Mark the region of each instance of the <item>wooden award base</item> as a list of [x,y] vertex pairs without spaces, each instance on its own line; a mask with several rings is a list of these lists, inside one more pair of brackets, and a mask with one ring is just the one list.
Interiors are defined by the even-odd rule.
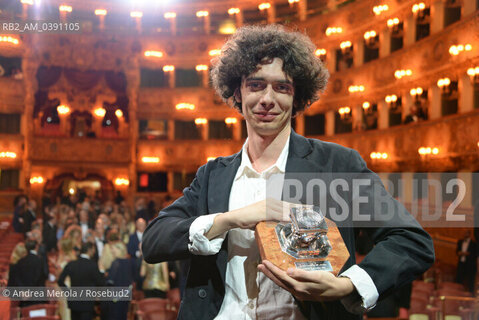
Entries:
[[276,233],[275,228],[278,223],[274,222],[261,222],[257,224],[255,231],[255,236],[259,249],[262,260],[268,260],[283,270],[296,267],[295,262],[329,261],[333,270],[332,273],[338,275],[341,269],[349,258],[349,252],[345,245],[340,233],[337,227],[333,221],[326,219],[328,227],[327,236],[331,244],[332,249],[328,256],[324,258],[301,259],[297,259],[283,251],[281,247]]

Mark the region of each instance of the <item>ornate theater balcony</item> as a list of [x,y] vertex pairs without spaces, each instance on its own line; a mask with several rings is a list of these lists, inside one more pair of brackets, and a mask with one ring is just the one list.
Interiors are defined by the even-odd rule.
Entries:
[[474,166],[479,159],[479,128],[477,124],[479,120],[479,109],[467,113],[450,116],[446,118],[421,122],[414,124],[399,126],[382,130],[373,130],[333,136],[322,136],[317,138],[341,144],[359,151],[372,170],[380,172],[408,171],[413,172],[426,172],[465,171],[469,170],[474,171]]
[[192,140],[182,140],[182,144],[177,141],[140,141],[138,144],[138,163],[137,165],[139,169],[148,171],[151,170],[158,170],[183,169],[192,172],[196,172],[197,168],[213,158],[220,156],[227,156],[235,153],[241,150],[242,145],[242,141],[235,141],[213,140],[204,141]]
[[62,163],[88,163],[92,164],[99,163],[106,163],[116,165],[127,165],[130,160],[130,147],[128,139],[102,139],[47,137],[33,137],[29,153],[29,157],[34,164]]

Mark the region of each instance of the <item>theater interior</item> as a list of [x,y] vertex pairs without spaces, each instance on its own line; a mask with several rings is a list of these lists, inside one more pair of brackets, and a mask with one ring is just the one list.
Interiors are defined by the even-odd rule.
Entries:
[[[477,268],[477,252],[471,252],[473,267],[458,272],[465,235],[469,233],[474,244],[479,228],[479,0],[116,0],[0,0],[0,177],[0,279],[6,287],[13,249],[29,237],[35,228],[44,228],[48,216],[55,215],[58,244],[66,236],[68,224],[79,224],[79,211],[86,210],[93,225],[100,213],[117,230],[126,246],[135,229],[134,217],[143,209],[150,220],[162,208],[181,195],[194,179],[197,169],[211,159],[236,153],[241,149],[247,136],[245,121],[237,111],[225,104],[212,88],[209,73],[211,63],[220,53],[225,40],[241,26],[279,24],[306,33],[317,47],[316,54],[330,72],[329,84],[320,99],[292,120],[292,127],[299,135],[336,143],[357,150],[372,171],[385,181],[389,191],[411,211],[418,213],[416,217],[433,239],[436,260],[432,268],[413,283],[406,306],[398,306],[388,319],[479,319]],[[128,311],[128,319],[167,319],[176,317],[180,295],[172,286],[168,296],[168,312],[149,309],[141,290],[135,290]],[[11,319],[30,319],[32,313],[14,301],[0,301],[0,309]],[[29,208],[36,213],[31,226],[16,233],[12,226],[15,214],[26,214]],[[52,301],[41,310],[52,319],[71,319],[61,303]],[[54,248],[48,252],[49,282],[52,286],[59,273],[55,262],[62,250]],[[440,191],[417,186],[429,179],[440,182]],[[430,208],[438,209],[441,215],[432,223],[425,212]],[[445,187],[450,180],[461,181],[461,187]],[[451,210],[460,217],[458,222],[448,218]],[[461,273],[475,273],[469,276],[458,278]],[[359,260],[365,252],[355,252]]]

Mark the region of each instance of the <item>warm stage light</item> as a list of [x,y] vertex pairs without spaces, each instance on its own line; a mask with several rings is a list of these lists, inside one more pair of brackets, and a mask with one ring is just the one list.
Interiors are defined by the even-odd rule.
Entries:
[[121,109],[117,109],[115,112],[115,114],[117,118],[121,118],[123,115],[123,113]]
[[142,157],[142,162],[145,163],[159,163],[159,157],[152,157],[144,156],[146,157]]
[[206,65],[197,65],[196,67],[196,71],[206,71],[208,70],[208,66]]
[[167,65],[163,67],[163,71],[166,72],[171,72],[175,70],[175,67],[172,65]]
[[209,12],[207,11],[197,11],[196,14],[197,17],[205,17],[209,15]]
[[329,36],[335,34],[343,33],[342,32],[342,28],[340,27],[328,27],[326,31],[326,35]]
[[147,57],[155,57],[159,58],[163,57],[163,53],[159,51],[145,51],[144,56]]
[[349,48],[353,45],[352,44],[350,41],[343,41],[342,43],[341,41],[340,48],[344,50],[344,49]]
[[195,124],[198,125],[202,125],[207,123],[209,121],[205,118],[196,118],[195,120]]
[[116,178],[115,181],[115,185],[120,186],[128,186],[129,184],[129,180],[125,178]]
[[32,184],[42,184],[44,182],[44,178],[41,176],[35,176],[29,179],[31,185]]
[[164,14],[164,18],[167,19],[171,19],[176,18],[176,13],[174,12],[167,12]]
[[321,56],[326,55],[327,52],[326,49],[318,49],[315,51],[315,55],[317,56]]
[[19,44],[19,40],[10,36],[0,36],[0,42],[6,42],[11,43],[15,45],[18,45]]
[[221,50],[219,49],[212,49],[214,50],[210,50],[209,53],[210,56],[215,56],[220,54],[221,52]]
[[194,104],[186,103],[181,103],[177,104],[175,108],[178,110],[185,110],[183,109],[189,110],[193,110],[195,109],[195,105]]
[[99,117],[104,117],[106,113],[106,110],[103,108],[98,108],[94,110],[94,114]]
[[240,13],[240,9],[238,8],[231,8],[228,10],[228,14],[231,15],[237,14]]
[[20,1],[22,4],[33,5],[34,3],[34,1],[32,0],[22,0]]
[[263,11],[263,10],[271,8],[271,4],[269,3],[262,3],[258,6],[259,10]]
[[238,120],[236,120],[238,119],[233,117],[229,117],[225,119],[225,123],[228,124],[236,124]]
[[57,107],[57,110],[58,114],[63,115],[68,114],[70,112],[70,108],[69,107],[64,105],[61,105]]
[[130,14],[131,17],[134,18],[142,18],[143,14],[141,11],[132,11]]
[[59,7],[59,11],[62,12],[72,12],[72,7],[67,5],[60,5]]
[[97,9],[94,11],[95,15],[100,16],[106,16],[107,14],[107,10],[103,9]]
[[0,153],[0,158],[4,158],[15,159],[17,156],[15,152],[5,151],[1,152]]

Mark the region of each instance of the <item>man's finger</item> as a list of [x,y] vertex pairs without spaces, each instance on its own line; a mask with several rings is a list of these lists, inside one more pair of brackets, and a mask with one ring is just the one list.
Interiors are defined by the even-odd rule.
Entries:
[[290,289],[293,289],[297,283],[297,281],[287,275],[286,272],[276,266],[272,263],[266,260],[263,260],[263,264],[273,273],[275,277],[279,279],[284,285]]
[[294,279],[298,281],[305,282],[313,282],[317,283],[321,282],[321,271],[319,272],[312,271],[308,271],[297,268],[289,268],[287,271],[287,275]]
[[270,279],[276,284],[280,287],[288,291],[290,291],[291,290],[271,272],[264,264],[259,264],[258,267],[258,269],[262,272]]

